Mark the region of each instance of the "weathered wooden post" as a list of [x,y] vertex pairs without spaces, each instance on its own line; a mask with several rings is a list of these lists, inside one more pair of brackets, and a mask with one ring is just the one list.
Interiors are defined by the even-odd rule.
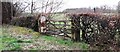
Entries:
[[45,13],[40,13],[42,14],[39,14],[38,18],[38,22],[39,26],[38,24],[39,29],[39,33],[40,32],[44,34],[46,31],[46,24],[47,18]]
[[41,14],[39,14],[37,18],[39,19],[37,19],[38,27],[38,31],[41,32],[41,28],[39,27],[41,27],[40,22],[40,18]]
[[72,24],[71,30],[72,28],[71,32],[72,30],[72,40],[77,42],[80,41],[80,27],[79,29],[80,24],[80,20],[79,16],[75,15],[74,15],[72,16],[71,17],[71,24],[72,22],[71,26]]
[[81,21],[83,25],[82,28],[82,40],[86,40],[86,33],[85,35],[86,31],[85,33],[87,27],[86,22],[85,24],[86,18],[88,16],[82,16],[82,21]]
[[64,27],[63,25],[64,29],[63,27],[64,38],[64,40],[67,34],[66,31],[67,31],[66,28],[66,21],[62,21],[64,22]]

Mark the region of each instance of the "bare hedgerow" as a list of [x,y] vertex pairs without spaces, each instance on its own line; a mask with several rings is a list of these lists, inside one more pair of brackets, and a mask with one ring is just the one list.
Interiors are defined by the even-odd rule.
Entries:
[[[119,28],[120,24],[120,18],[117,17],[119,16],[107,16],[103,15],[105,16],[99,15],[100,16],[93,14],[76,14],[78,15],[74,15],[72,16],[71,14],[71,19],[74,20],[73,23],[74,24],[78,24],[74,22],[74,21],[78,21],[79,24],[79,20],[75,19],[77,18],[75,17],[80,18],[80,22],[82,22],[79,26],[73,25],[73,27],[76,26],[75,28],[82,30],[82,40],[86,42],[87,43],[88,43],[92,46],[98,47],[98,49],[105,50],[109,50],[110,49],[114,50],[118,50],[120,45],[119,46],[120,40],[119,41],[120,37],[120,26]],[[81,39],[78,37],[76,37],[78,34],[74,34],[76,32],[72,31],[74,32],[73,35],[77,38]]]

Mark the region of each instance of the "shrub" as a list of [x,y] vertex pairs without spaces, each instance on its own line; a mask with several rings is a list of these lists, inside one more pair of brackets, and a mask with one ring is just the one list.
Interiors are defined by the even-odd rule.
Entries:
[[24,27],[30,28],[36,31],[38,31],[38,23],[36,19],[34,18],[36,17],[31,16],[27,16],[29,17],[23,17],[17,18],[17,17],[12,19],[11,24],[12,25],[14,25]]

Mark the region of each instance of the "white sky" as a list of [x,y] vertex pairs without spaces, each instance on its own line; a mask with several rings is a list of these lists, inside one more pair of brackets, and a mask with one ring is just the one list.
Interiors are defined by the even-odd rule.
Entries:
[[62,9],[63,10],[67,8],[76,8],[89,7],[98,7],[102,5],[107,5],[113,7],[117,6],[119,1],[120,1],[120,0],[64,0],[64,4],[65,3]]
[[[118,3],[120,0],[63,0],[64,5],[63,3],[61,10],[60,8],[59,11],[62,11],[68,8],[77,8],[88,7],[86,8],[91,7],[93,8],[94,7],[99,7],[103,5],[107,5],[111,7],[116,8],[116,7],[118,4]],[[26,1],[30,2],[32,0],[24,0],[24,1]],[[41,1],[39,0],[33,0],[36,1]],[[21,0],[22,2],[23,0]],[[13,1],[14,1],[15,0],[13,0]]]

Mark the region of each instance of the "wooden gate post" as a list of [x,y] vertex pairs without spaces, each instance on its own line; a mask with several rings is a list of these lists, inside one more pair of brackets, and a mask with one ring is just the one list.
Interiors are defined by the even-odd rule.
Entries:
[[79,16],[75,15],[74,14],[71,18],[71,24],[72,22],[71,26],[72,24],[71,30],[72,28],[71,32],[72,30],[72,40],[78,42],[80,41],[80,27],[79,29],[80,25],[80,20]]
[[41,27],[40,18],[41,14],[40,13],[37,17],[38,29],[39,33],[41,33]]

